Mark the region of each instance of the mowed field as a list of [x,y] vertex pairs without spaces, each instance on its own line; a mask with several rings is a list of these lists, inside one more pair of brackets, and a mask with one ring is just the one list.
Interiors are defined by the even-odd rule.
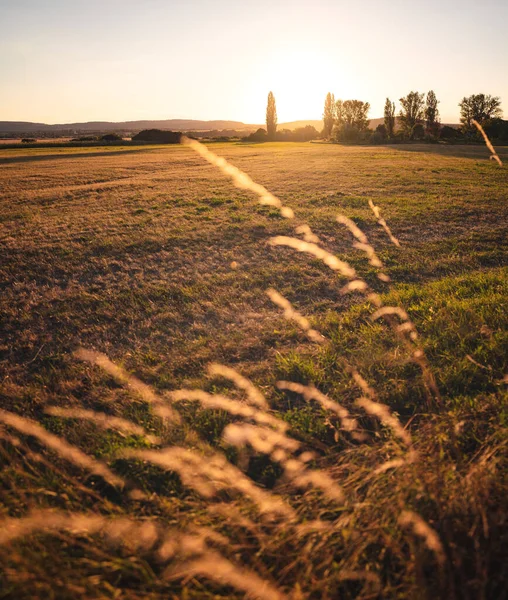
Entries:
[[[230,541],[206,539],[229,560],[250,571],[287,598],[414,597],[419,588],[436,597],[495,598],[508,582],[498,569],[508,545],[506,530],[506,419],[508,171],[490,160],[483,146],[433,146],[351,147],[318,143],[212,144],[209,148],[251,176],[295,211],[295,220],[282,219],[277,208],[259,205],[254,194],[234,188],[229,179],[185,146],[0,150],[0,283],[1,287],[0,408],[33,420],[97,459],[101,459],[162,505],[131,498],[47,450],[32,437],[5,426],[1,431],[0,516],[20,518],[33,509],[55,509],[156,521],[176,527],[210,527]],[[200,570],[166,574],[168,566],[149,553],[99,539],[60,531],[53,535],[35,533],[0,548],[0,598],[92,598],[242,597],[241,585],[226,585]],[[93,365],[77,360],[73,354],[80,346],[100,352],[161,394],[181,388],[199,388],[240,399],[242,394],[224,379],[207,376],[207,364],[217,361],[252,379],[302,448],[316,453],[313,464],[343,486],[346,500],[337,507],[314,492],[295,492],[283,478],[279,464],[262,454],[246,458],[222,440],[224,427],[237,419],[223,410],[201,410],[192,401],[181,405],[182,425],[167,427],[136,394]],[[47,415],[48,406],[83,408],[129,419],[163,438],[163,445],[191,445],[194,434],[235,463],[262,489],[282,495],[304,522],[320,519],[330,524],[330,531],[305,535],[290,525],[259,524],[254,510],[235,495],[204,500],[174,473],[118,456],[122,450],[150,446],[141,436],[100,429],[93,423]],[[381,321],[371,321],[372,308],[361,293],[341,294],[346,281],[313,257],[267,243],[273,235],[294,236],[294,226],[308,223],[324,248],[351,264],[387,303],[404,307],[414,324],[443,399],[429,404],[420,372],[405,347]],[[376,467],[407,452],[393,434],[353,403],[361,395],[344,366],[346,360],[376,389],[376,398],[395,412],[413,437],[422,461],[373,477]],[[335,416],[274,385],[279,379],[314,385],[353,412],[369,436],[363,444],[349,438]],[[267,298],[267,288],[279,290],[326,338],[325,344],[314,344]],[[366,233],[392,281],[383,284],[348,230],[335,220],[339,213],[350,218]],[[419,515],[439,534],[445,559],[409,528],[396,525],[403,509]],[[369,199],[377,205],[402,247],[393,246],[369,208]],[[508,163],[508,150],[500,149],[499,156]],[[228,516],[209,508],[228,507]]]

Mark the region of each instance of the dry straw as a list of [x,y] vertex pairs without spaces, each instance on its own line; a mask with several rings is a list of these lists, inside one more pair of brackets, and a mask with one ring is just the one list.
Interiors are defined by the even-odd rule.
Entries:
[[152,521],[137,521],[128,517],[109,517],[96,514],[78,513],[66,513],[49,509],[32,511],[28,516],[20,518],[7,518],[0,522],[0,544],[4,544],[37,532],[55,532],[67,530],[76,535],[93,535],[100,534],[115,543],[121,543],[138,550],[150,550],[158,540],[162,529]]
[[211,394],[199,389],[181,389],[166,393],[168,398],[173,402],[190,401],[197,401],[205,408],[217,409],[225,411],[233,415],[242,417],[246,419],[251,419],[259,424],[271,426],[278,430],[285,431],[288,427],[287,423],[271,415],[266,412],[255,408],[219,394]]
[[208,366],[208,372],[210,376],[222,377],[233,382],[236,387],[246,393],[248,402],[264,410],[269,408],[268,404],[265,398],[258,388],[248,379],[243,376],[235,370],[229,367],[217,363],[213,363]]
[[181,420],[177,412],[171,409],[163,399],[155,393],[151,387],[136,378],[114,363],[105,355],[101,353],[86,349],[81,348],[74,352],[74,356],[79,359],[90,363],[99,367],[111,376],[118,382],[134,392],[146,402],[154,405],[155,412],[160,416],[179,424]]
[[305,333],[310,340],[316,343],[322,343],[326,340],[318,331],[312,328],[308,319],[295,310],[289,300],[288,300],[273,288],[269,288],[266,292],[272,302],[284,310],[284,316],[287,320],[294,321]]
[[357,276],[355,270],[347,263],[338,259],[337,257],[314,243],[303,241],[297,238],[285,236],[275,236],[269,240],[269,244],[273,246],[286,246],[294,249],[300,252],[309,254],[320,260],[331,269],[337,272],[348,279],[353,279]]
[[218,553],[210,551],[203,556],[171,568],[166,571],[164,576],[171,579],[175,578],[179,579],[192,577],[200,575],[224,585],[229,585],[236,589],[245,593],[245,597],[258,600],[286,600],[286,596],[269,583],[251,571],[235,565]]
[[471,122],[476,126],[476,127],[483,137],[487,147],[490,151],[492,153],[490,157],[491,160],[496,160],[499,165],[504,166],[500,158],[495,150],[486,133],[480,123],[473,118]]
[[373,203],[373,202],[370,198],[368,202],[371,209],[375,216],[378,220],[378,222],[387,234],[391,242],[398,247],[400,247],[400,243],[398,239],[393,235],[385,220],[381,216],[379,207]]
[[296,227],[295,230],[296,233],[303,236],[304,241],[311,243],[320,244],[320,238],[314,234],[311,229],[307,224],[303,224]]
[[89,420],[93,422],[104,429],[115,429],[127,434],[139,435],[143,437],[152,444],[156,444],[160,443],[160,439],[156,436],[150,434],[142,427],[128,420],[103,413],[84,409],[74,408],[67,409],[54,406],[46,408],[45,412],[50,415],[65,418]]
[[412,528],[413,532],[424,540],[426,546],[435,554],[437,559],[440,564],[444,564],[446,557],[442,544],[435,530],[430,527],[419,515],[411,511],[406,510],[401,513],[398,520],[399,524],[403,526]]
[[349,218],[343,215],[338,215],[336,221],[346,226],[357,240],[353,245],[354,247],[363,251],[367,256],[371,265],[380,268],[383,266],[374,249],[364,232]]
[[342,426],[344,430],[350,432],[357,429],[357,421],[351,415],[347,409],[321,392],[315,386],[306,386],[298,383],[286,381],[278,381],[276,385],[279,389],[288,390],[300,394],[308,402],[314,400],[320,404],[323,409],[333,412],[340,418]]
[[9,426],[24,434],[34,436],[44,445],[53,450],[63,458],[88,471],[94,474],[102,477],[113,486],[124,487],[125,483],[123,479],[116,475],[103,463],[87,455],[77,448],[61,438],[49,432],[34,421],[7,411],[0,409],[0,421]]
[[344,496],[342,489],[329,475],[322,470],[309,470],[304,459],[311,458],[304,455],[296,458],[289,456],[299,449],[300,445],[297,441],[287,437],[283,434],[264,428],[244,424],[242,425],[230,425],[224,430],[223,440],[239,448],[248,445],[254,449],[271,457],[274,461],[279,462],[284,469],[285,475],[292,485],[302,488],[313,487],[321,490],[326,497],[333,501],[343,502]]
[[262,513],[278,514],[288,517],[293,517],[293,511],[281,498],[266,492],[257,486],[237,468],[227,461],[225,457],[217,453],[201,454],[195,451],[181,447],[176,446],[159,450],[125,450],[120,453],[123,457],[136,458],[150,462],[170,471],[177,472],[184,484],[193,489],[205,498],[210,498],[223,490],[236,491],[251,499],[257,506]]
[[263,427],[256,426],[251,424],[241,424],[233,423],[225,427],[223,434],[223,439],[229,444],[237,447],[241,447],[248,444],[257,451],[269,455],[275,451],[280,449],[290,452],[296,452],[300,447],[299,442],[279,432]]
[[247,593],[247,597],[268,600],[284,600],[285,596],[273,586],[248,569],[235,565],[220,554],[207,546],[207,540],[225,545],[230,541],[225,537],[205,528],[199,528],[193,533],[169,530],[149,521],[139,521],[126,517],[112,518],[96,514],[76,513],[67,513],[51,510],[39,510],[21,518],[7,518],[0,521],[0,544],[5,544],[38,532],[54,533],[62,531],[68,531],[75,535],[100,535],[113,544],[121,544],[138,551],[151,551],[162,541],[157,553],[158,559],[163,562],[176,558],[175,564],[165,571],[164,576],[176,579],[200,575],[222,584],[227,584],[242,592]]
[[264,187],[256,183],[245,173],[236,167],[226,161],[223,157],[219,157],[202,144],[189,138],[182,136],[181,143],[190,148],[208,162],[212,165],[220,169],[223,174],[230,178],[235,186],[241,189],[248,190],[252,192],[258,196],[260,204],[272,206],[279,209],[282,216],[286,218],[294,218],[294,213],[292,209],[283,205],[280,199],[273,195]]
[[392,414],[387,406],[378,402],[375,402],[366,397],[362,397],[355,400],[356,404],[361,407],[370,414],[377,417],[381,422],[392,430],[394,434],[402,440],[408,447],[412,447],[412,443],[410,435],[403,427],[399,420]]

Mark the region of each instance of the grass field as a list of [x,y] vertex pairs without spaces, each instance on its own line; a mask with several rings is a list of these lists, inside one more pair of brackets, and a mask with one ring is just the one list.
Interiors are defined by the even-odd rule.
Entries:
[[[1,518],[19,518],[36,508],[129,517],[188,531],[236,565],[238,577],[255,587],[267,582],[261,598],[503,598],[508,581],[500,566],[508,553],[506,436],[508,175],[481,146],[350,147],[318,143],[214,144],[210,147],[294,209],[296,221],[283,219],[276,208],[261,205],[186,147],[0,149],[1,312],[0,367],[1,409],[32,419],[111,467],[148,495],[140,501],[61,459],[30,436],[5,425],[0,431],[2,470],[0,474]],[[35,533],[0,546],[0,598],[187,598],[242,597],[244,588],[231,576],[191,564],[180,544],[182,571],[172,570],[154,550],[109,543],[98,535],[74,535],[65,528],[53,534]],[[151,406],[98,368],[72,356],[79,346],[99,351],[163,395],[178,388],[199,388],[240,400],[241,393],[223,377],[207,377],[206,366],[215,361],[234,368],[261,388],[276,416],[289,425],[289,436],[315,455],[310,463],[342,486],[345,499],[336,503],[317,491],[294,490],[272,456],[226,445],[222,430],[236,420],[226,410],[200,410],[195,401],[181,404],[182,425],[168,425],[153,413]],[[150,447],[144,436],[100,429],[92,422],[47,415],[46,408],[54,406],[91,409],[128,419],[162,438],[164,446],[178,444],[203,449],[197,437],[224,454],[268,494],[281,496],[298,514],[298,523],[263,522],[252,503],[227,490],[207,500],[174,474],[143,461],[118,457],[121,450]],[[298,224],[308,223],[324,248],[351,264],[388,304],[403,306],[414,324],[443,399],[428,402],[421,374],[404,345],[381,320],[371,321],[372,308],[361,293],[340,294],[346,281],[313,257],[267,243],[272,236],[291,236]],[[361,394],[344,364],[356,368],[411,433],[418,460],[407,460],[407,448],[390,430],[353,403]],[[276,387],[279,379],[314,385],[352,412],[368,437],[362,444],[348,435],[337,416]],[[279,290],[327,338],[324,344],[313,344],[265,295],[268,288]],[[351,218],[367,234],[392,281],[382,283],[348,230],[335,220],[339,213]],[[371,199],[379,208],[402,247],[393,246],[368,206]],[[400,514],[418,515],[439,538],[438,548],[412,517],[400,520]],[[389,460],[405,460],[399,468],[375,471]],[[325,529],[301,529],[318,518]],[[498,153],[508,163],[506,147]]]

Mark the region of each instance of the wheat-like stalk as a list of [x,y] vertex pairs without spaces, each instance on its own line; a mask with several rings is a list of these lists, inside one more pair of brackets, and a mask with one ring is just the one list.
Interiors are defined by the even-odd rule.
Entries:
[[272,302],[284,310],[284,316],[287,320],[294,321],[310,340],[316,343],[321,343],[325,342],[324,336],[311,327],[309,320],[300,313],[294,309],[290,301],[274,289],[270,288],[266,292]]
[[109,483],[114,486],[125,487],[125,481],[120,477],[115,474],[103,463],[89,456],[76,447],[59,437],[49,432],[37,423],[29,419],[4,410],[0,408],[0,421],[9,426],[26,435],[30,435],[35,437],[43,444],[54,451],[63,458],[76,465],[104,478]]
[[160,438],[150,434],[142,427],[128,420],[119,417],[108,415],[104,413],[95,411],[77,408],[70,408],[68,409],[55,406],[45,408],[45,412],[50,415],[65,418],[89,420],[93,422],[104,429],[115,429],[128,434],[138,435],[143,437],[152,444],[160,444]]
[[499,166],[504,166],[500,158],[494,148],[484,129],[480,123],[474,119],[470,120],[476,127],[482,136],[485,142],[487,147],[490,151],[492,153],[490,157],[491,160],[496,160]]
[[331,269],[337,272],[344,277],[353,280],[356,276],[356,272],[348,263],[339,259],[334,255],[314,243],[303,241],[297,238],[286,236],[276,236],[269,239],[269,244],[273,246],[286,246],[294,249],[300,252],[309,254],[320,260]]
[[136,450],[126,449],[121,452],[121,457],[136,458],[150,462],[170,471],[177,472],[185,485],[195,490],[205,498],[210,498],[216,495],[221,490],[237,491],[243,494],[254,502],[262,513],[276,514],[288,517],[294,517],[293,510],[280,498],[261,489],[223,456],[217,453],[209,453],[205,455],[183,447],[174,446],[160,450]]
[[250,570],[236,566],[218,553],[210,551],[200,557],[168,569],[163,576],[170,579],[179,579],[192,577],[200,575],[224,585],[225,584],[245,593],[245,597],[258,600],[286,600],[286,596],[282,592]]
[[250,380],[243,376],[235,370],[229,367],[217,363],[213,363],[208,366],[208,371],[209,375],[223,377],[233,382],[237,388],[241,389],[246,393],[248,402],[263,410],[268,410],[269,406],[264,396],[261,392]]
[[232,180],[233,184],[238,188],[251,191],[258,196],[260,204],[273,206],[278,209],[283,217],[291,219],[295,217],[292,209],[283,205],[280,199],[275,196],[264,187],[256,183],[245,173],[231,164],[222,157],[219,157],[202,144],[192,139],[182,136],[181,143],[191,149],[211,164],[219,169],[225,175]]
[[279,389],[288,390],[300,394],[307,402],[314,400],[320,404],[323,409],[333,412],[338,415],[341,420],[342,426],[345,431],[351,432],[356,430],[358,425],[357,420],[351,415],[347,409],[321,392],[314,386],[306,386],[298,383],[286,381],[278,381],[276,385]]
[[390,240],[395,246],[400,247],[400,243],[398,239],[394,236],[386,222],[384,218],[381,217],[380,210],[379,206],[375,205],[370,198],[368,202],[371,209],[375,216],[378,220],[378,224],[384,229],[388,236]]
[[303,224],[296,227],[295,230],[296,233],[303,236],[304,241],[311,243],[320,244],[320,240],[318,236],[314,234],[309,225]]
[[419,515],[414,512],[405,509],[400,515],[398,521],[400,525],[407,527],[411,527],[416,535],[422,538],[429,549],[434,552],[439,563],[442,564],[446,561],[446,557],[443,546],[436,531],[429,526]]
[[118,382],[134,392],[146,402],[153,405],[156,414],[171,421],[176,424],[181,422],[179,414],[167,405],[167,402],[157,395],[151,387],[136,378],[114,363],[104,354],[83,348],[80,348],[74,352],[74,356],[79,359],[101,368]]
[[412,448],[412,442],[411,437],[407,431],[403,427],[399,420],[391,413],[389,407],[383,404],[374,401],[366,397],[360,397],[354,401],[359,406],[364,408],[366,412],[375,416],[385,425],[391,429],[395,435],[401,439],[408,447]]
[[192,401],[197,401],[205,408],[217,409],[225,411],[233,415],[242,417],[246,419],[251,419],[262,425],[269,425],[279,430],[284,431],[288,428],[287,423],[262,410],[257,409],[252,406],[243,404],[235,400],[219,394],[211,394],[199,389],[182,389],[169,392],[165,395],[173,402],[180,402],[185,400]]

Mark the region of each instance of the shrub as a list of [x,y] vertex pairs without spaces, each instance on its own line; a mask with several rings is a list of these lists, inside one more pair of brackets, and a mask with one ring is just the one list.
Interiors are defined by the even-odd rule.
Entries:
[[157,129],[152,129],[148,130],[144,130],[140,132],[136,135],[132,137],[132,141],[139,141],[155,143],[168,144],[179,144],[182,136],[181,132],[165,131]]
[[456,140],[462,137],[460,131],[455,128],[446,125],[441,128],[440,133],[440,138],[444,140]]
[[122,137],[119,135],[115,133],[110,133],[103,135],[100,139],[100,141],[111,142],[113,142],[122,141]]
[[425,135],[425,130],[422,124],[421,123],[417,123],[413,128],[411,138],[412,139],[416,141],[420,141],[424,139]]
[[266,130],[260,127],[257,131],[244,138],[245,141],[259,142],[263,142],[267,141],[268,138]]

